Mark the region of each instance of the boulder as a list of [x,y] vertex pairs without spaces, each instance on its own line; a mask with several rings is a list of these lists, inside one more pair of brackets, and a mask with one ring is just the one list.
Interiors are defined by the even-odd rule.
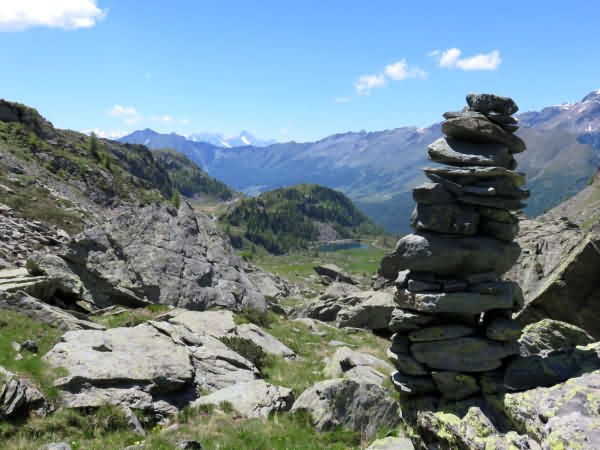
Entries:
[[470,406],[466,414],[442,411],[423,411],[418,413],[417,422],[417,430],[427,448],[446,450],[485,450],[489,449],[500,450],[541,450],[541,446],[534,440],[527,436],[524,431],[522,435],[514,431],[503,433],[498,430],[479,406]]
[[228,310],[204,311],[196,311],[176,310],[167,316],[169,322],[177,325],[181,325],[185,327],[193,333],[208,334],[217,338],[225,336],[235,330],[236,326],[234,322],[233,313]]
[[18,417],[26,417],[32,414],[39,416],[44,417],[52,410],[52,406],[48,403],[39,390],[28,381],[22,378],[0,366],[0,419],[14,419]]
[[196,214],[188,203],[184,201],[177,211],[172,206],[152,205],[141,208],[126,208],[107,222],[87,229],[74,237],[58,251],[60,258],[52,258],[39,255],[30,260],[31,267],[55,280],[59,286],[58,290],[66,296],[83,298],[101,308],[115,304],[135,306],[151,303],[168,304],[194,310],[204,310],[215,305],[236,310],[247,306],[264,311],[266,306],[264,297],[251,282],[241,268],[243,263],[216,228],[209,218],[200,213]]
[[437,140],[428,146],[428,155],[432,161],[444,164],[449,164],[455,166],[498,166],[508,168],[511,163],[513,158],[505,145],[499,144],[474,144],[457,139],[441,137]]
[[554,351],[537,355],[522,356],[515,358],[508,363],[504,376],[504,384],[509,389],[515,391],[551,386],[587,372],[600,369],[600,343],[596,343],[584,346]]
[[327,430],[341,426],[354,430],[360,430],[362,435],[367,439],[371,439],[380,428],[392,428],[398,425],[401,421],[398,405],[382,388],[374,384],[366,383],[359,383],[346,379],[334,379],[320,382],[309,388],[300,395],[292,407],[291,412],[306,411],[311,415],[313,426],[320,431]]
[[562,220],[546,219],[542,220],[521,220],[521,232],[517,241],[523,249],[522,255],[511,270],[506,276],[519,282],[523,289],[526,304],[522,311],[516,316],[516,320],[523,326],[545,319],[554,319],[575,325],[585,330],[597,340],[600,339],[600,279],[597,275],[600,264],[600,239],[594,232],[586,233]]
[[262,348],[265,353],[280,356],[287,358],[295,358],[296,353],[273,336],[254,324],[249,323],[237,326],[232,334],[249,340],[253,342],[257,345]]
[[525,356],[546,353],[557,350],[561,350],[591,344],[596,340],[584,330],[574,325],[559,321],[550,319],[545,319],[541,321],[527,325],[523,330],[519,340],[521,356]]
[[314,267],[315,272],[319,275],[328,277],[335,281],[337,281],[355,285],[359,283],[355,280],[342,269],[334,264],[326,264],[320,265]]
[[11,293],[4,293],[0,292],[0,308],[11,310],[17,312],[26,316],[37,322],[43,323],[64,331],[70,331],[87,329],[98,330],[104,330],[105,327],[90,321],[80,319],[60,308],[50,305],[30,296],[23,292]]
[[414,447],[410,439],[403,437],[386,437],[384,438],[375,440],[366,450],[414,450]]
[[409,333],[408,337],[411,342],[425,342],[445,340],[462,337],[469,336],[475,333],[475,329],[464,325],[454,324],[444,324],[446,325],[441,325],[425,327],[418,330],[415,330]]
[[355,285],[347,283],[335,281],[328,286],[324,293],[320,295],[319,300],[327,300],[351,296],[360,292],[360,288]]
[[343,377],[350,380],[354,381],[358,383],[374,384],[378,386],[382,387],[389,377],[389,375],[386,375],[370,366],[357,366],[343,373]]
[[394,295],[385,291],[363,291],[351,297],[351,301],[345,304],[337,313],[337,322],[339,327],[348,327],[365,328],[373,330],[384,329],[388,326],[394,306]]
[[379,270],[380,274],[389,279],[395,279],[398,271],[410,268],[411,270],[430,272],[445,275],[451,275],[461,273],[479,273],[492,271],[499,275],[510,269],[516,261],[520,253],[520,247],[514,243],[509,243],[486,237],[464,237],[448,239],[433,233],[419,232],[404,237],[398,241],[394,251],[382,259]]
[[385,373],[390,373],[393,369],[390,364],[372,355],[352,350],[347,347],[339,347],[329,361],[323,371],[324,375],[330,378],[335,378],[343,376],[344,373],[356,367],[369,367],[380,370]]
[[193,402],[190,406],[195,408],[201,405],[208,405],[206,404],[218,405],[223,402],[229,402],[238,413],[246,417],[267,417],[272,413],[290,410],[294,401],[294,395],[291,389],[273,385],[265,382],[264,380],[256,380],[249,382],[236,384],[219,390],[205,396],[200,397]]
[[500,360],[506,357],[518,353],[518,346],[507,343],[496,342],[477,337],[463,337],[449,340],[411,344],[410,351],[417,361],[434,369],[461,372],[483,372],[496,369],[501,365]]
[[172,414],[195,398],[195,385],[210,390],[218,389],[240,382],[254,380],[259,374],[251,363],[229,349],[218,340],[208,335],[192,333],[181,325],[173,325],[166,322],[151,322],[132,328],[115,328],[105,331],[71,331],[66,333],[58,344],[43,357],[51,366],[67,368],[68,376],[55,380],[61,402],[67,407],[97,407],[105,403],[120,404],[161,415]]
[[600,371],[595,371],[567,381],[561,384],[548,388],[541,387],[522,393],[508,394],[504,397],[503,411],[519,432],[527,434],[541,444],[543,449],[600,449],[600,410],[598,406],[598,389],[600,385]]
[[[405,333],[412,330],[416,330],[429,323],[437,319],[435,316],[418,312],[399,308],[395,308],[392,312],[389,324],[388,325],[389,330],[393,333]],[[402,299],[405,295],[403,291],[398,291]]]

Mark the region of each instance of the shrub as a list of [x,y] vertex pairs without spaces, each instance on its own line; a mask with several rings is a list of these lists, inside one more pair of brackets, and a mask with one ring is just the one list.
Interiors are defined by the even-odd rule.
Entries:
[[267,361],[267,355],[260,346],[259,346],[252,341],[248,339],[236,336],[226,337],[221,337],[220,339],[225,345],[251,362],[260,370],[264,367]]

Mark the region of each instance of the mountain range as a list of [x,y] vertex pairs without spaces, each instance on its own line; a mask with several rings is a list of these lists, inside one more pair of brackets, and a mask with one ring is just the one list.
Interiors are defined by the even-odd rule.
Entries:
[[[425,128],[405,127],[375,132],[351,132],[332,135],[318,141],[302,143],[293,142],[272,144],[266,147],[252,146],[225,148],[203,142],[197,142],[175,134],[160,134],[148,129],[136,132],[119,139],[123,142],[143,144],[153,149],[171,148],[185,154],[213,177],[222,181],[234,189],[252,195],[284,186],[305,183],[316,183],[344,192],[375,222],[394,232],[408,232],[408,218],[414,205],[410,192],[413,187],[426,180],[421,170],[432,163],[427,160],[426,146],[441,136],[441,122]],[[525,171],[532,194],[525,213],[531,216],[538,215],[581,190],[600,165],[600,91],[593,91],[577,103],[552,106],[535,112],[525,112],[518,116],[521,129],[517,132],[526,142],[528,150],[518,156],[519,170]]]
[[208,132],[194,133],[187,136],[187,139],[196,142],[205,142],[219,147],[228,148],[248,146],[263,147],[275,144],[278,141],[272,140],[265,140],[258,138],[247,131],[243,130],[238,136],[227,136],[222,133],[212,133]]

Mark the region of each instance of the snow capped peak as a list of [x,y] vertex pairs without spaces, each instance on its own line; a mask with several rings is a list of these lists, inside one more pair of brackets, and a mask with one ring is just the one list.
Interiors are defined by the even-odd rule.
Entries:
[[249,140],[248,140],[246,136],[242,135],[241,134],[240,138],[243,143],[247,145],[251,145]]

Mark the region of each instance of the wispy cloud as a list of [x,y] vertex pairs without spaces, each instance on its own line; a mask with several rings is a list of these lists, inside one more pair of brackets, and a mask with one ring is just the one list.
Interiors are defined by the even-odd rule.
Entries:
[[355,89],[359,95],[369,95],[371,90],[371,89],[383,87],[386,85],[386,80],[384,74],[374,74],[370,75],[361,75],[355,83]]
[[96,0],[7,0],[0,2],[0,31],[21,31],[31,27],[40,26],[44,27],[68,29],[90,28],[96,25],[97,21],[105,17],[109,10],[98,8]]
[[428,74],[422,69],[416,66],[412,66],[407,63],[406,59],[402,59],[394,63],[387,65],[381,73],[360,76],[354,85],[358,95],[369,95],[372,89],[377,88],[381,88],[387,86],[388,80],[399,81],[413,78],[418,79],[426,79]]
[[443,51],[437,50],[428,53],[427,55],[438,59],[439,66],[446,68],[457,68],[464,71],[486,70],[489,71],[497,70],[502,61],[499,50],[494,50],[488,53],[482,53],[469,57],[461,58],[462,52],[459,48],[451,48]]
[[167,114],[167,115],[154,116],[150,118],[152,121],[156,121],[160,122],[174,124],[187,125],[191,122],[190,121],[189,119],[177,119],[172,116]]
[[403,59],[395,63],[386,66],[384,72],[386,76],[392,80],[398,81],[413,78],[423,79],[427,78],[427,73],[422,69],[418,67],[414,66],[410,66],[405,59]]
[[109,113],[110,116],[120,118],[124,123],[128,124],[132,124],[137,122],[142,118],[141,114],[137,111],[135,107],[125,107],[121,105],[117,104],[112,107]]
[[128,134],[130,134],[130,131],[118,130],[103,130],[96,128],[92,129],[94,130],[89,130],[84,133],[89,135],[93,132],[97,136],[103,138],[115,140]]
[[335,98],[334,99],[334,103],[347,103],[351,100],[350,99],[349,97],[337,97]]

